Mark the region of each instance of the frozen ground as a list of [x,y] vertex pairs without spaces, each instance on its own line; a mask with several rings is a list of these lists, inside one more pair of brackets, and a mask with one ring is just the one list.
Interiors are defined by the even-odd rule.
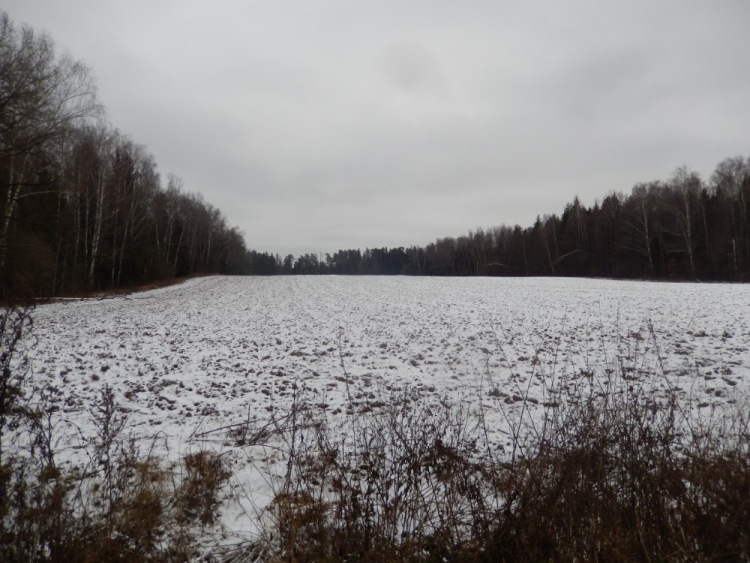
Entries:
[[[485,405],[498,449],[506,442],[507,413],[524,407],[538,413],[553,406],[555,386],[581,378],[597,378],[619,364],[657,395],[667,386],[676,387],[696,408],[710,410],[731,402],[746,401],[750,385],[750,292],[747,285],[651,283],[549,278],[534,279],[359,277],[208,277],[161,289],[117,298],[60,302],[36,308],[34,338],[30,351],[35,386],[52,388],[61,428],[69,428],[69,445],[92,431],[90,411],[104,384],[112,387],[133,431],[147,437],[157,434],[167,456],[210,445],[228,453],[243,490],[261,507],[270,487],[254,470],[262,460],[252,457],[268,454],[235,447],[212,430],[246,420],[258,428],[274,413],[287,412],[295,392],[334,421],[351,410],[377,409],[393,392],[406,387],[464,403]],[[223,520],[228,529],[241,532],[252,527],[253,510],[246,504],[226,507]]]

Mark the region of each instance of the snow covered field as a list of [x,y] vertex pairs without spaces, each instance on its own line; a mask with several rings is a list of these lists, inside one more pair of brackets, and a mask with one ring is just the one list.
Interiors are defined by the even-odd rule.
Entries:
[[[698,409],[710,411],[728,403],[744,404],[750,391],[750,293],[747,285],[653,283],[571,279],[331,277],[208,277],[144,293],[109,299],[69,301],[39,306],[34,313],[34,338],[29,345],[34,385],[53,390],[59,425],[69,436],[62,448],[73,447],[80,436],[93,432],[90,411],[104,385],[111,386],[132,430],[143,436],[158,436],[166,455],[174,456],[209,445],[230,454],[237,479],[249,479],[242,487],[262,506],[269,487],[248,470],[258,462],[250,453],[223,440],[224,434],[212,430],[247,421],[259,428],[274,413],[287,412],[295,394],[334,421],[347,416],[347,408],[364,412],[377,408],[401,388],[414,389],[458,403],[485,405],[498,448],[503,448],[508,414],[525,407],[536,413],[555,406],[555,389],[580,379],[596,379],[619,366],[658,395],[667,386],[675,388]],[[231,529],[248,529],[247,506],[226,509],[223,522]]]

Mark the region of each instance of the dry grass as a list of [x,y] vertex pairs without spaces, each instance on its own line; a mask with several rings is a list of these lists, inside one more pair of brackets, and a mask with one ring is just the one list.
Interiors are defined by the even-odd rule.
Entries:
[[180,520],[187,522],[197,520],[204,526],[209,526],[215,524],[219,503],[219,493],[231,475],[220,455],[206,450],[185,455],[183,459],[184,474],[182,482],[176,492],[176,498]]
[[[196,559],[199,554],[195,530],[214,523],[219,505],[219,495],[229,476],[222,458],[213,452],[201,451],[186,454],[179,463],[168,465],[148,450],[142,451],[127,433],[127,421],[118,408],[114,392],[105,386],[98,402],[90,410],[97,434],[82,445],[89,458],[85,465],[63,469],[57,462],[55,425],[51,422],[55,407],[44,400],[44,392],[34,398],[24,396],[25,363],[11,363],[12,356],[21,353],[20,343],[30,323],[29,310],[10,308],[0,315],[2,373],[0,388],[6,390],[0,405],[0,432],[5,429],[8,436],[0,445],[0,561],[15,561],[127,561],[187,561]],[[14,441],[24,436],[23,445]]]
[[[380,408],[363,408],[350,399],[347,425],[331,425],[296,389],[293,407],[251,436],[247,427],[227,425],[228,438],[250,447],[261,438],[281,444],[284,475],[263,518],[263,533],[232,553],[233,561],[620,561],[748,561],[750,553],[750,418],[742,407],[706,416],[675,389],[655,395],[647,380],[666,377],[656,361],[648,364],[635,355],[608,367],[604,374],[559,375],[549,379],[543,416],[533,420],[526,409],[514,418],[500,396],[486,396],[511,424],[512,447],[501,454],[487,436],[487,409],[452,404],[432,394],[411,390],[380,395]],[[222,490],[231,475],[221,456],[209,451],[191,452],[171,467],[130,440],[114,395],[107,387],[90,412],[100,432],[86,444],[91,463],[73,470],[57,465],[50,405],[24,397],[25,363],[10,360],[22,353],[21,341],[31,324],[28,310],[10,308],[0,317],[0,354],[0,561],[188,561],[199,556],[195,532],[216,522]],[[32,447],[22,452],[9,439],[23,429]]]
[[[486,410],[466,410],[415,391],[386,398],[386,408],[349,417],[347,428],[331,427],[298,399],[284,429],[288,446],[288,472],[267,517],[266,533],[259,541],[271,561],[750,561],[750,419],[742,408],[702,416],[691,401],[669,386],[666,393],[654,394],[649,377],[665,377],[655,361],[647,374],[638,355],[610,367],[604,375],[557,376],[546,390],[551,406],[539,420],[523,415],[514,420],[512,449],[500,456],[485,437]],[[506,408],[498,397],[496,409]]]

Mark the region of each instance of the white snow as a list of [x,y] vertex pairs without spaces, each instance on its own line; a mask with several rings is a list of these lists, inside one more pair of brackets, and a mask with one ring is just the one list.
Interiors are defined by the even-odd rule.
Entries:
[[157,434],[165,456],[172,457],[209,445],[232,455],[235,484],[249,496],[243,503],[224,507],[223,524],[240,534],[254,527],[255,509],[268,502],[269,478],[256,470],[263,452],[224,442],[224,433],[210,430],[249,420],[258,428],[274,413],[285,413],[291,404],[294,385],[307,402],[334,420],[345,417],[350,393],[360,409],[384,400],[394,391],[407,387],[455,401],[486,406],[498,448],[506,444],[507,413],[525,407],[541,413],[557,381],[600,374],[620,363],[644,379],[657,396],[668,384],[705,409],[719,408],[728,402],[746,401],[750,387],[750,292],[747,285],[637,282],[549,278],[208,277],[157,290],[110,299],[69,301],[39,306],[34,313],[34,337],[29,352],[33,365],[33,385],[53,388],[60,428],[68,433],[70,446],[93,432],[90,411],[104,384],[112,387],[123,410],[128,413],[130,429],[145,437]]

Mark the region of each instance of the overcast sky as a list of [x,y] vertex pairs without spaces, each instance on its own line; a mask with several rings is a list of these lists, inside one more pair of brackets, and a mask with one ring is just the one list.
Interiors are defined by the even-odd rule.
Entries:
[[188,191],[199,192],[245,233],[249,247],[275,253],[332,252],[340,248],[423,245],[441,236],[459,236],[474,228],[510,224],[531,225],[537,214],[558,213],[576,194],[587,206],[614,190],[628,193],[636,182],[668,178],[683,163],[707,177],[722,158],[750,154],[750,1],[496,1],[214,0],[4,0],[1,7],[15,21],[49,33],[58,45],[92,67],[110,123],[153,152],[163,178],[171,172],[183,178]]

